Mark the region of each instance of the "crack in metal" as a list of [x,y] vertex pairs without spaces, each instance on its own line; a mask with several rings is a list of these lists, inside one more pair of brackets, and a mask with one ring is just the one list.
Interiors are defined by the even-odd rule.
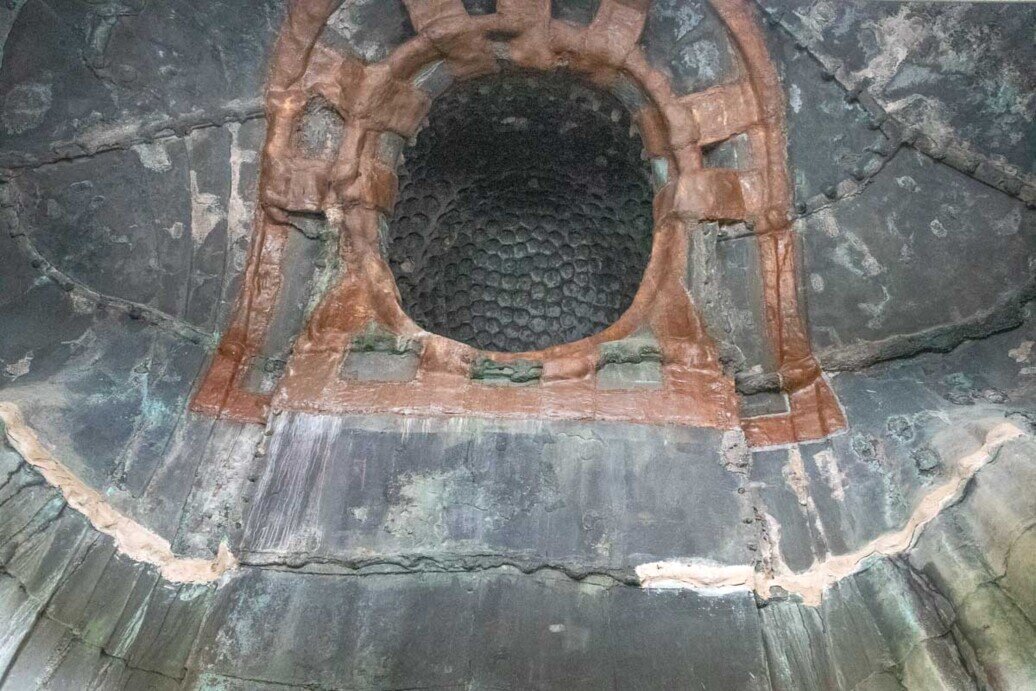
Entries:
[[979,448],[957,460],[950,470],[950,477],[923,496],[902,528],[882,534],[851,552],[822,559],[803,572],[792,572],[779,555],[779,524],[773,521],[775,539],[773,563],[761,571],[753,564],[728,565],[697,559],[657,561],[640,565],[635,569],[644,587],[662,589],[687,589],[713,595],[750,591],[765,600],[771,597],[774,588],[799,596],[807,606],[820,607],[825,591],[838,582],[863,570],[876,557],[896,557],[912,549],[927,526],[946,509],[956,504],[962,499],[971,480],[986,465],[995,460],[1000,448],[1009,441],[1027,434],[1011,422],[1000,422],[987,431],[984,441]]
[[[90,139],[84,138],[49,143],[50,152],[43,154],[28,154],[9,152],[0,153],[0,179],[25,171],[32,171],[64,162],[87,158],[108,152],[126,150],[135,146],[152,144],[185,138],[196,130],[219,128],[265,118],[266,114],[260,98],[246,100],[237,107],[224,107],[216,114],[190,113],[177,118],[168,118],[149,123],[132,123],[114,127]],[[10,159],[20,156],[26,160],[20,161]]]
[[114,508],[101,493],[90,487],[56,459],[42,444],[33,430],[26,424],[19,408],[14,403],[4,402],[0,404],[0,416],[7,439],[14,450],[43,477],[46,482],[60,492],[69,506],[81,513],[99,532],[113,538],[117,550],[133,560],[153,565],[167,581],[179,583],[212,583],[236,566],[236,560],[226,543],[222,542],[214,559],[183,558],[174,554],[168,541]]

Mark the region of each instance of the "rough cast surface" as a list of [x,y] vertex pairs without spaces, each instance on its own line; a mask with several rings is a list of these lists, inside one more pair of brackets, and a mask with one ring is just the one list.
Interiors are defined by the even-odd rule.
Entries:
[[629,112],[612,94],[583,85],[574,77],[529,74],[484,77],[460,84],[437,99],[414,146],[404,150],[399,197],[389,231],[388,254],[406,312],[422,327],[484,350],[513,352],[538,350],[590,336],[613,323],[630,304],[643,276],[651,246],[653,193],[639,138],[632,136]]
[[[48,453],[120,512],[169,542],[174,555],[211,560],[224,539],[241,564],[216,584],[180,584],[124,554],[5,440],[0,451],[0,689],[408,689],[412,688],[1001,689],[1036,688],[1036,319],[1032,307],[1034,220],[1031,8],[1021,3],[846,3],[821,0],[760,0],[772,57],[782,75],[810,331],[850,424],[846,433],[818,442],[749,452],[738,435],[703,429],[629,424],[280,414],[257,426],[188,413],[187,404],[225,326],[244,266],[264,132],[260,90],[285,5],[280,2],[81,3],[68,0],[18,0],[0,6],[0,167],[0,399],[14,402]],[[792,594],[642,589],[635,567],[663,560],[804,572],[903,528],[922,502],[1003,423],[1025,433],[1003,445],[902,553],[864,560],[811,607]],[[737,225],[714,224],[699,235],[688,265],[710,330],[745,372],[768,370],[761,332],[756,240]],[[649,55],[694,88],[725,83],[732,68],[715,16],[702,2],[653,2],[642,41]],[[377,60],[413,32],[402,1],[344,3],[333,23],[337,47]],[[553,15],[580,24],[617,3],[555,0]],[[296,232],[301,254],[323,262],[320,240]],[[482,14],[505,2],[471,1],[463,6]]]

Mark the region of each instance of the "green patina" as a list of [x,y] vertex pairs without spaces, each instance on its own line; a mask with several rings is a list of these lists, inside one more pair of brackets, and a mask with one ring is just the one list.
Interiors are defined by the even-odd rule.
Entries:
[[539,380],[542,375],[542,363],[538,361],[526,360],[516,360],[508,362],[497,362],[487,358],[481,358],[473,364],[470,375],[472,379],[490,382],[499,382],[520,384]]
[[600,346],[599,352],[598,369],[614,364],[639,364],[647,362],[662,362],[662,353],[659,345],[652,340],[631,339],[605,343]]
[[420,342],[415,339],[402,337],[389,332],[379,325],[372,323],[352,340],[350,351],[356,353],[383,353],[399,355],[419,354],[421,350]]

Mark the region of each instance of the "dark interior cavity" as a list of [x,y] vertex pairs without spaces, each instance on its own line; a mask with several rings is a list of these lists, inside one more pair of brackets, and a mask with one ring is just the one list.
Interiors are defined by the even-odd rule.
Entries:
[[611,95],[566,74],[507,73],[467,81],[453,87],[434,102],[426,126],[405,153],[400,169],[400,194],[389,229],[388,254],[406,312],[425,329],[485,350],[511,352],[536,350],[585,338],[607,328],[629,307],[645,271],[652,245],[652,195],[649,170],[641,155],[642,144],[631,128],[629,112]]

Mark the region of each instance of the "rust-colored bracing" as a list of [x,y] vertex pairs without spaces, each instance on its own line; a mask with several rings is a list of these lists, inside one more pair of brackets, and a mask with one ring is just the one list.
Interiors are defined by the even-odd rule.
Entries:
[[[263,158],[255,236],[236,313],[193,402],[194,410],[237,420],[263,421],[270,406],[326,413],[380,413],[613,420],[744,429],[753,446],[766,446],[823,438],[846,425],[839,405],[813,356],[798,304],[782,92],[755,15],[746,0],[710,0],[739,53],[740,80],[684,96],[675,93],[666,74],[652,67],[638,44],[649,4],[640,0],[603,0],[588,27],[552,19],[549,0],[498,0],[494,14],[470,16],[460,0],[405,0],[416,34],[380,62],[367,64],[324,45],[318,37],[339,0],[295,0],[278,41],[267,92],[268,132]],[[422,330],[403,312],[392,273],[380,249],[379,226],[392,210],[397,183],[393,161],[384,154],[383,136],[413,137],[430,107],[431,96],[420,87],[421,75],[437,64],[458,80],[499,71],[502,59],[527,70],[566,69],[606,89],[621,79],[637,86],[645,98],[633,116],[649,156],[667,160],[671,175],[655,196],[653,249],[645,276],[630,308],[614,324],[592,337],[530,353],[488,353]],[[790,409],[788,413],[741,419],[733,382],[724,372],[686,287],[689,236],[705,221],[745,221],[755,230],[759,241],[767,330]],[[327,291],[297,339],[283,377],[270,395],[249,390],[245,376],[263,347],[286,269],[283,260],[291,212],[324,213],[340,234],[341,279]],[[598,387],[601,345],[650,330],[661,350],[662,385],[652,389],[615,389]],[[373,328],[415,345],[419,358],[415,375],[407,381],[361,381],[340,376],[342,364],[356,338]],[[308,102],[318,97],[335,109],[346,124],[337,155],[328,160],[304,157],[291,140]],[[498,363],[533,360],[541,367],[539,380],[523,386],[492,385],[471,379],[473,363],[487,358]],[[703,167],[702,147],[745,134],[753,163],[745,169]]]

